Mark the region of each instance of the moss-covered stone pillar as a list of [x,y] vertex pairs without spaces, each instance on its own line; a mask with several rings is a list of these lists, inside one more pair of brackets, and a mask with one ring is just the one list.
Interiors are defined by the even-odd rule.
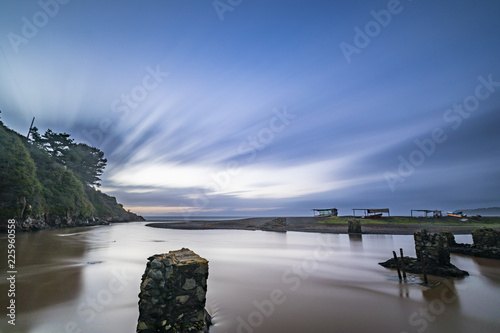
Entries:
[[361,225],[360,221],[356,220],[349,220],[348,223],[348,233],[362,233]]
[[475,246],[484,247],[500,247],[500,232],[494,230],[490,228],[481,228],[472,232],[472,234],[473,242]]
[[452,247],[457,245],[455,238],[453,234],[454,233],[448,232],[440,232],[441,235],[445,237],[448,245],[448,247]]
[[159,254],[149,257],[146,269],[142,279],[139,297],[139,316],[137,328],[138,333],[168,332],[172,333],[189,332],[208,332],[209,317],[205,310],[208,272],[208,261],[187,248],[175,251],[171,251],[167,254]]
[[415,248],[417,257],[420,261],[422,250],[425,254],[425,260],[430,260],[440,265],[450,265],[450,254],[448,246],[448,242],[446,237],[440,234],[434,233],[429,233],[425,228],[422,231],[414,233]]

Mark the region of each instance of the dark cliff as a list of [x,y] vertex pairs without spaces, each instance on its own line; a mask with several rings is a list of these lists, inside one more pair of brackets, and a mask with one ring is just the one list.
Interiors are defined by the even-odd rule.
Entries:
[[[53,227],[63,227],[93,225],[111,222],[142,221],[142,217],[125,210],[121,204],[117,203],[116,199],[98,190],[98,177],[102,172],[106,161],[103,157],[103,153],[96,148],[74,143],[67,134],[62,135],[48,131],[45,137],[38,136],[38,140],[30,140],[9,129],[0,120],[0,230],[5,227],[9,219],[15,219],[19,230],[35,230]],[[48,142],[47,138],[52,139],[60,145],[55,148]],[[66,139],[64,145],[53,137]],[[86,168],[80,170],[82,166]]]

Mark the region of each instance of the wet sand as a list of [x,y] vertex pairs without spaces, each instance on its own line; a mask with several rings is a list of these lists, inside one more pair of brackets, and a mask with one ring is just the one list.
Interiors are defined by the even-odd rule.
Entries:
[[[290,231],[345,234],[348,233],[347,218],[345,223],[321,223],[322,218],[306,217],[286,217],[286,225],[280,228],[274,228],[265,227],[264,224],[269,223],[277,217],[257,217],[234,220],[212,221],[184,221],[164,223],[160,222],[150,223],[147,226],[158,228],[163,228],[193,230],[220,229],[247,230],[284,231]],[[407,224],[401,223],[395,223],[381,219],[375,223],[371,220],[361,221],[362,229],[362,234],[380,234],[403,235],[410,235],[417,231],[426,229],[431,232],[450,232],[454,234],[469,234],[481,226],[469,223],[462,226],[454,224],[447,225],[447,220],[443,220],[439,223],[435,223],[434,219],[424,220],[421,222],[417,219],[408,218],[409,221],[419,221],[416,223]],[[493,229],[500,230],[500,228],[493,227]]]

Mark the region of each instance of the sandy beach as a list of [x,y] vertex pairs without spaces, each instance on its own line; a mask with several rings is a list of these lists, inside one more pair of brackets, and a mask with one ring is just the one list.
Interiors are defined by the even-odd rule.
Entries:
[[[331,219],[323,219],[312,217],[286,217],[284,225],[276,225],[271,222],[278,217],[256,217],[234,220],[210,221],[199,221],[157,222],[146,224],[151,227],[192,230],[215,229],[253,230],[276,231],[282,232],[287,231],[326,233],[337,233],[339,234],[348,233],[348,222],[353,217],[338,217]],[[475,220],[471,218],[464,222],[457,218],[451,218],[447,217],[436,219],[401,217],[392,217],[375,220],[360,219],[362,227],[362,233],[367,234],[381,234],[408,235],[420,230],[425,229],[431,232],[441,232],[446,231],[455,234],[469,234],[473,231],[481,227],[488,227],[496,230],[500,230],[500,217],[487,217]]]

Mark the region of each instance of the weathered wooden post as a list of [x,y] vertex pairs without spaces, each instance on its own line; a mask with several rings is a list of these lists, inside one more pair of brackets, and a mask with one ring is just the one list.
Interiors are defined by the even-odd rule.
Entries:
[[404,249],[400,248],[400,253],[402,262],[401,266],[402,266],[403,277],[405,281],[407,277],[406,275],[406,272],[404,260],[403,250]]
[[424,284],[426,285],[428,284],[428,280],[426,272],[426,268],[425,257],[425,253],[422,249],[421,253],[421,257],[420,255],[422,267],[422,271],[424,279]]
[[393,254],[397,270],[399,279],[401,282],[402,278],[400,270],[400,266],[399,265],[397,256],[395,251],[393,251]]
[[[450,254],[448,242],[449,242],[445,236],[438,234],[434,234],[428,233],[426,229],[414,233],[415,248],[417,259],[404,257],[402,249],[400,247],[401,261],[404,276],[406,280],[406,270],[412,273],[423,274],[425,284],[428,284],[427,272],[432,275],[447,277],[463,277],[468,275],[467,272],[459,269],[450,262]],[[394,257],[380,264],[385,267],[392,268],[398,268],[399,262],[394,250],[393,252]]]
[[187,248],[176,251],[171,251],[167,254],[159,254],[149,257],[146,269],[142,279],[139,297],[139,316],[137,328],[137,333],[145,333],[168,332],[174,333],[189,332],[207,332],[210,319],[205,310],[208,272],[208,261]]

